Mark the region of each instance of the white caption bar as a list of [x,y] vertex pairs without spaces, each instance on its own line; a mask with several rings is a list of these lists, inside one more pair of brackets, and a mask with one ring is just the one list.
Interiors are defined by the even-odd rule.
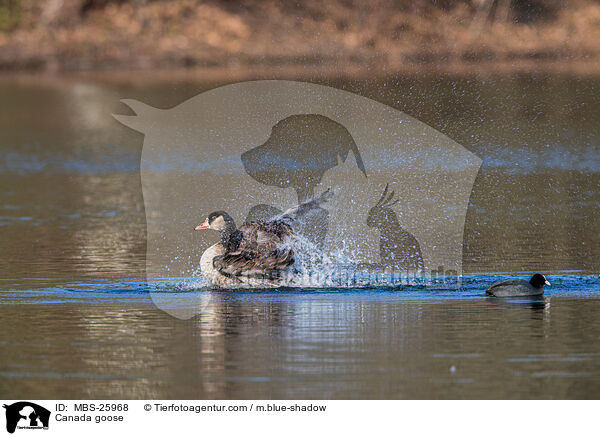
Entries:
[[442,435],[493,435],[520,434],[543,434],[546,430],[554,434],[586,434],[597,429],[596,414],[599,401],[318,401],[186,401],[170,400],[128,401],[58,401],[36,400],[0,400],[3,405],[0,434],[30,435],[90,435],[123,434],[128,431],[146,435],[221,434],[299,435],[314,434],[371,434],[375,431],[390,431],[410,435],[427,434]]

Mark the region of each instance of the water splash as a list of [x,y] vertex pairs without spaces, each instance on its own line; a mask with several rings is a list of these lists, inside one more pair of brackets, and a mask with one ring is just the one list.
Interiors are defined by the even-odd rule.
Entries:
[[[297,234],[279,248],[293,250],[295,262],[289,269],[267,278],[253,278],[227,287],[228,289],[301,288],[319,289],[344,288],[415,286],[426,286],[431,285],[446,289],[455,288],[460,285],[459,277],[427,277],[423,271],[401,271],[376,264],[363,264],[355,262],[354,250],[352,245],[343,241],[335,249],[326,251],[304,236]],[[211,287],[208,282],[202,275],[198,267],[194,272],[195,277],[179,282],[178,289],[196,289],[203,286]]]

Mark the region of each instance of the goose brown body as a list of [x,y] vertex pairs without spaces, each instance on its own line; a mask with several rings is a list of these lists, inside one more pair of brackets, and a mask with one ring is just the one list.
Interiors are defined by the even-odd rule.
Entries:
[[213,265],[220,273],[229,277],[237,277],[244,276],[257,279],[266,279],[285,269],[294,263],[294,253],[290,245],[290,238],[293,234],[291,227],[283,222],[272,222],[266,223],[252,222],[241,226],[238,230],[240,234],[240,242],[238,248],[213,257]]

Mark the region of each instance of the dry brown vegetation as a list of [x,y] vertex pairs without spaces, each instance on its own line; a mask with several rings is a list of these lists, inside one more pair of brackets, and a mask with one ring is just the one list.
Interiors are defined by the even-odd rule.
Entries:
[[289,65],[354,65],[377,68],[400,68],[404,65],[451,63],[474,64],[531,60],[541,63],[582,61],[596,63],[600,62],[600,2],[596,0],[377,0],[288,1],[262,0],[231,1],[165,0],[0,0],[0,70],[67,70],[143,68],[174,68],[202,66]]

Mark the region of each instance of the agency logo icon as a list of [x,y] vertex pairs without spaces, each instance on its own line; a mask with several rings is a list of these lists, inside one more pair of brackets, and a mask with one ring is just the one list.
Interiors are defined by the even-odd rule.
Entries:
[[48,429],[50,416],[51,412],[45,408],[35,403],[25,401],[21,401],[8,405],[2,405],[6,410],[6,429],[10,434],[14,433],[16,429]]

